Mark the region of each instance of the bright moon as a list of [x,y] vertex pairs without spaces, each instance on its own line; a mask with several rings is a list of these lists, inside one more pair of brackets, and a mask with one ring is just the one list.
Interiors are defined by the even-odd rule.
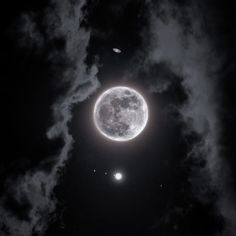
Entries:
[[100,133],[105,136],[105,137],[115,141],[127,141],[133,139],[139,135],[144,129],[147,123],[148,119],[148,109],[147,104],[142,95],[135,90],[128,87],[122,87],[120,86],[111,88],[102,93],[97,100],[94,107],[94,111],[93,115],[95,124]]
[[115,173],[114,176],[114,177],[117,181],[121,181],[123,177],[121,173],[117,172],[119,173]]

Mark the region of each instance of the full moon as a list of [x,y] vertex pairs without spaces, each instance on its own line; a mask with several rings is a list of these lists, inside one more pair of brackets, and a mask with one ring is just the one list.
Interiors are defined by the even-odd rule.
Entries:
[[100,95],[95,104],[94,109],[93,118],[94,116],[94,122],[99,132],[107,138],[116,141],[127,141],[133,139],[139,135],[144,129],[147,123],[148,119],[148,109],[147,104],[142,95],[132,88],[119,86],[110,88]]

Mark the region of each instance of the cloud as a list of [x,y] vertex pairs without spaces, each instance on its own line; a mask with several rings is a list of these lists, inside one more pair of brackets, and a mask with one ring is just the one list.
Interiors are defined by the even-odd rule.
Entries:
[[[153,64],[166,63],[171,71],[183,79],[181,83],[188,97],[187,102],[179,109],[187,128],[186,132],[194,132],[201,138],[200,142],[196,143],[189,154],[190,158],[203,158],[206,162],[205,167],[199,167],[199,172],[198,181],[192,181],[192,184],[199,184],[203,187],[197,196],[202,202],[206,197],[206,193],[210,187],[217,190],[219,198],[216,203],[220,214],[225,218],[225,234],[233,235],[236,229],[236,219],[235,215],[236,211],[233,195],[227,183],[229,176],[226,172],[230,173],[229,168],[221,155],[220,144],[220,124],[218,118],[219,95],[220,91],[218,86],[219,78],[216,72],[220,69],[221,61],[219,58],[217,49],[213,48],[212,44],[207,34],[202,28],[201,15],[196,5],[192,4],[179,7],[168,1],[161,1],[157,8],[151,1],[150,13],[150,45],[147,51],[147,64]],[[165,90],[167,85],[161,79],[161,83],[155,82],[155,88],[151,87],[151,91],[158,92]],[[200,183],[203,178],[205,182]]]
[[35,21],[35,15],[32,13],[28,13],[30,14],[25,14],[20,17],[19,22],[19,28],[17,28],[18,37],[18,42],[21,47],[33,48],[36,49],[36,48],[40,49],[44,44],[44,38],[40,31],[39,30]]
[[[99,82],[96,75],[98,70],[95,64],[89,67],[84,63],[87,55],[86,51],[90,37],[90,33],[81,26],[84,15],[82,8],[86,5],[86,0],[77,2],[62,0],[52,0],[48,8],[44,17],[45,36],[43,37],[37,26],[37,21],[34,20],[32,13],[23,16],[23,24],[21,29],[22,35],[21,42],[30,42],[36,46],[41,47],[43,43],[52,42],[60,38],[64,40],[65,44],[63,49],[51,51],[48,57],[52,64],[60,58],[65,62],[66,66],[61,70],[60,79],[57,83],[66,84],[67,89],[64,94],[60,95],[57,100],[52,106],[52,110],[54,123],[47,132],[47,138],[52,139],[59,137],[63,139],[63,145],[51,171],[36,170],[30,170],[24,175],[9,179],[6,183],[6,192],[1,199],[0,210],[0,229],[1,235],[24,236],[28,236],[34,233],[41,235],[46,231],[50,214],[52,214],[56,207],[56,199],[53,193],[53,190],[57,183],[58,177],[58,172],[68,158],[70,152],[72,148],[73,138],[69,132],[68,124],[72,118],[71,110],[73,105],[86,99],[99,87]],[[27,44],[22,44],[22,46],[27,46]],[[20,211],[22,215],[17,215]]]

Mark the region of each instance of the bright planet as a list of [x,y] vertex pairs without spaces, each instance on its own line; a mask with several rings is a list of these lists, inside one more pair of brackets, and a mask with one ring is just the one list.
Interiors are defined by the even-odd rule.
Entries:
[[146,102],[141,94],[132,88],[121,86],[110,88],[100,95],[95,104],[93,116],[95,124],[100,133],[109,139],[116,141],[126,141],[131,140],[138,136],[144,129],[147,123],[148,119],[148,107]]
[[122,180],[123,176],[120,172],[118,172],[114,174],[114,176],[115,180],[120,181]]

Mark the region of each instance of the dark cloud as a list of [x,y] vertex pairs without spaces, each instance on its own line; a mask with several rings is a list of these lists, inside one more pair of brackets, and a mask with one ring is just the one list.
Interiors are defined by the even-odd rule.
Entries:
[[[72,1],[60,1],[52,0],[43,18],[43,22],[38,22],[32,13],[22,16],[21,36],[20,41],[21,46],[41,48],[43,45],[56,43],[57,40],[63,40],[63,46],[58,49],[54,47],[49,53],[48,59],[53,65],[57,67],[58,57],[65,62],[60,74],[57,83],[62,84],[66,84],[66,89],[63,94],[59,96],[57,100],[52,106],[52,110],[54,123],[47,132],[47,138],[52,139],[60,137],[64,143],[50,171],[38,170],[30,170],[25,175],[16,177],[8,180],[5,185],[6,192],[1,199],[0,214],[2,234],[16,236],[26,236],[34,233],[43,234],[47,227],[49,221],[49,217],[55,209],[56,205],[56,201],[53,190],[57,183],[60,168],[63,167],[69,153],[72,148],[73,138],[69,132],[69,123],[72,117],[71,109],[73,105],[86,99],[100,86],[96,76],[98,71],[96,65],[88,67],[85,62],[87,54],[86,49],[89,43],[90,33],[81,26],[84,15],[82,9],[85,5],[87,1],[80,1],[76,3]],[[44,27],[44,33],[40,32],[38,24]]]
[[[146,50],[147,59],[146,64],[160,64],[166,63],[170,71],[182,79],[180,82],[188,97],[187,101],[183,104],[179,111],[187,127],[187,132],[195,132],[201,139],[192,148],[191,152],[188,154],[189,158],[197,158],[205,160],[205,164],[192,169],[192,176],[189,180],[191,184],[196,197],[201,201],[205,201],[210,190],[217,189],[218,196],[216,203],[219,213],[225,218],[225,232],[234,235],[236,223],[235,211],[236,213],[235,203],[227,185],[227,180],[230,176],[222,175],[222,172],[230,173],[227,164],[224,160],[221,155],[219,139],[221,131],[218,117],[219,95],[219,78],[217,73],[221,66],[223,59],[219,59],[217,48],[214,48],[206,32],[202,29],[203,19],[197,5],[191,2],[180,7],[170,1],[162,1],[156,9],[156,5],[151,3],[150,18],[150,42],[151,46]],[[168,88],[171,81],[167,78],[165,83],[162,77],[156,77],[156,81],[150,87],[150,91],[160,93]]]
[[28,48],[40,49],[44,44],[44,38],[42,34],[39,29],[35,20],[35,16],[32,12],[31,14],[26,14],[22,15],[19,21],[19,28],[17,29],[19,38],[17,40],[21,47]]

